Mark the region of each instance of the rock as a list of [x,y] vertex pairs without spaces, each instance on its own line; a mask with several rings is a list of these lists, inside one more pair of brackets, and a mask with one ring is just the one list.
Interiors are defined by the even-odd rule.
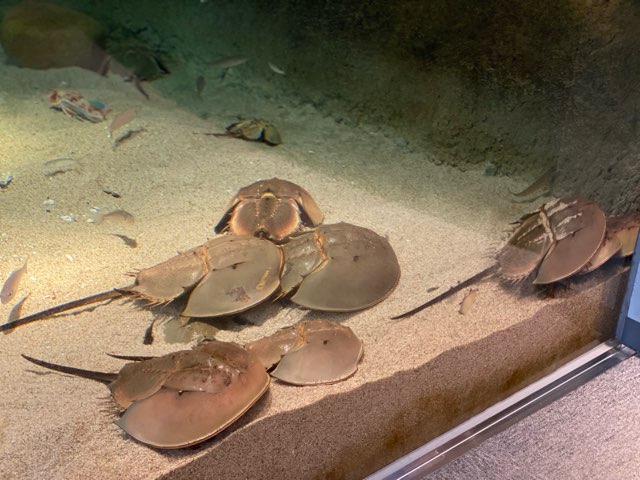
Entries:
[[103,31],[97,21],[90,17],[66,7],[44,3],[29,2],[17,5],[7,11],[0,26],[0,41],[10,61],[18,66],[38,69],[57,68],[71,66],[76,66],[100,72],[107,55],[95,44]]

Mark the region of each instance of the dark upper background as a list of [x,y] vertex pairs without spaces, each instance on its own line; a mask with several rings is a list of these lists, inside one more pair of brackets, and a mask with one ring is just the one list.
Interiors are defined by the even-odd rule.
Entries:
[[[239,54],[250,59],[243,71],[258,94],[273,102],[311,102],[316,108],[345,126],[365,122],[389,126],[405,149],[434,152],[436,160],[463,169],[482,165],[490,175],[539,174],[555,164],[557,171],[554,194],[584,194],[611,212],[620,213],[640,208],[638,126],[640,71],[640,5],[633,1],[492,0],[483,2],[457,0],[349,1],[265,1],[79,0],[54,3],[69,6],[94,18],[98,25],[95,34],[100,45],[147,79],[165,76],[156,88],[179,101],[187,90],[192,97],[194,77],[216,59]],[[260,78],[274,75],[265,65],[269,61],[286,71],[286,80],[277,78],[260,91]],[[16,2],[0,1],[2,15]]]

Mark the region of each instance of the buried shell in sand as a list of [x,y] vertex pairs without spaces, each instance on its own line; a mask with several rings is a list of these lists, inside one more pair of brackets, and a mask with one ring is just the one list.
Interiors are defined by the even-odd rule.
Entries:
[[92,371],[54,364],[23,355],[26,360],[49,369],[106,383],[114,401],[125,412],[114,422],[133,438],[154,448],[173,449],[197,444],[221,432],[248,411],[267,391],[270,381],[266,369],[279,362],[272,375],[284,382],[299,385],[312,385],[337,382],[354,374],[362,354],[362,344],[349,328],[326,321],[317,320],[300,323],[243,347],[235,343],[213,340],[190,349],[152,358],[121,357],[117,358],[138,360],[124,366],[118,374]]

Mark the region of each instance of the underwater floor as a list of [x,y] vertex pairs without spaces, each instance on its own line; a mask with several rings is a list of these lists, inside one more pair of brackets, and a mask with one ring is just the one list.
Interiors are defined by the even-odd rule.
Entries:
[[[388,238],[399,259],[403,275],[393,295],[373,308],[349,315],[309,312],[280,301],[245,313],[240,319],[213,323],[216,339],[248,342],[304,318],[326,318],[346,324],[363,340],[365,354],[357,373],[345,382],[317,387],[293,387],[276,382],[248,414],[223,433],[196,448],[161,452],[127,439],[113,423],[105,386],[33,367],[20,358],[21,352],[50,361],[96,370],[116,371],[122,362],[104,354],[157,355],[184,348],[164,337],[168,327],[170,340],[196,341],[167,319],[157,325],[153,345],[142,345],[143,334],[158,311],[121,301],[25,326],[1,337],[0,476],[19,478],[192,478],[205,470],[223,478],[359,478],[381,467],[541,375],[552,366],[612,333],[624,280],[616,264],[577,280],[548,299],[528,285],[509,287],[492,280],[480,284],[477,302],[465,316],[458,312],[463,293],[403,321],[389,319],[435,294],[490,265],[510,223],[539,204],[513,203],[507,192],[522,190],[530,180],[484,175],[483,169],[462,171],[433,163],[433,153],[409,150],[390,128],[373,124],[345,125],[317,111],[312,104],[256,98],[233,82],[217,86],[209,99],[192,99],[197,108],[188,109],[149,88],[150,101],[116,76],[105,78],[76,68],[36,71],[4,66],[0,82],[0,173],[12,174],[14,181],[0,193],[0,279],[28,261],[28,272],[21,285],[21,294],[30,293],[22,314],[129,283],[126,273],[156,263],[208,240],[228,201],[239,188],[262,178],[280,177],[299,184],[309,191],[324,210],[327,223],[346,221],[372,229]],[[77,121],[49,108],[45,95],[63,82],[89,98],[102,100],[114,113],[134,108],[139,112],[128,127],[142,131],[113,149],[104,125]],[[207,135],[236,120],[236,115],[269,117],[281,132],[285,142],[278,147]],[[134,221],[90,222],[99,211],[126,210]],[[51,173],[49,160],[65,158],[66,172]],[[12,305],[0,306],[0,317],[8,317]],[[122,236],[137,240],[135,249],[125,243]]]

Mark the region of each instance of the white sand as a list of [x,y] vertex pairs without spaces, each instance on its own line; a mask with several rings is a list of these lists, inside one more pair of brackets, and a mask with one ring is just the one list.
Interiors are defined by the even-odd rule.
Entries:
[[[30,292],[23,315],[130,282],[124,273],[154,264],[207,239],[235,190],[260,178],[281,177],[300,184],[313,195],[326,214],[326,223],[345,221],[371,228],[390,239],[404,272],[399,287],[386,301],[371,309],[352,315],[329,315],[268,304],[244,316],[256,325],[221,332],[219,339],[245,342],[307,317],[342,320],[363,339],[366,354],[355,377],[336,385],[300,388],[273,383],[269,394],[232,428],[199,448],[163,454],[126,438],[111,422],[106,389],[102,384],[46,372],[20,359],[20,352],[54,362],[99,370],[117,370],[122,364],[103,352],[152,355],[183,348],[163,341],[160,327],[153,346],[142,346],[142,336],[154,312],[118,302],[79,314],[32,324],[0,338],[0,454],[0,478],[155,478],[177,467],[193,463],[182,472],[183,479],[207,471],[216,478],[359,477],[425,441],[458,419],[489,403],[559,357],[583,346],[615,317],[617,278],[605,284],[600,274],[575,288],[592,288],[588,296],[565,292],[555,299],[541,299],[527,290],[506,290],[495,282],[481,284],[479,298],[470,315],[457,314],[461,295],[406,321],[392,321],[388,318],[424,301],[428,287],[445,288],[490,264],[489,253],[499,245],[508,223],[533,207],[509,202],[507,190],[527,186],[506,178],[483,176],[481,170],[462,172],[432,164],[428,152],[411,152],[387,129],[373,124],[345,128],[305,103],[295,105],[256,98],[252,110],[252,94],[239,83],[210,87],[200,108],[211,116],[207,121],[153,92],[150,102],[117,77],[104,78],[76,69],[40,72],[3,66],[0,78],[0,172],[12,173],[16,180],[0,196],[0,280],[29,258],[28,272],[18,296]],[[140,110],[131,127],[146,130],[113,151],[103,125],[76,121],[48,108],[44,94],[64,80],[90,98],[100,98],[116,113],[133,107]],[[233,120],[230,112],[268,118],[281,130],[285,144],[274,148],[256,143],[199,135],[207,131],[220,131]],[[118,223],[90,224],[90,208],[126,210],[136,216],[134,225]],[[78,161],[80,169],[52,177],[44,176],[43,161],[66,156]],[[109,232],[137,238],[140,247],[133,249]],[[12,305],[0,306],[0,318],[6,318]],[[119,191],[120,200],[105,194],[103,189]],[[78,222],[62,221],[63,215],[76,215]],[[48,213],[42,202],[56,200]]]

